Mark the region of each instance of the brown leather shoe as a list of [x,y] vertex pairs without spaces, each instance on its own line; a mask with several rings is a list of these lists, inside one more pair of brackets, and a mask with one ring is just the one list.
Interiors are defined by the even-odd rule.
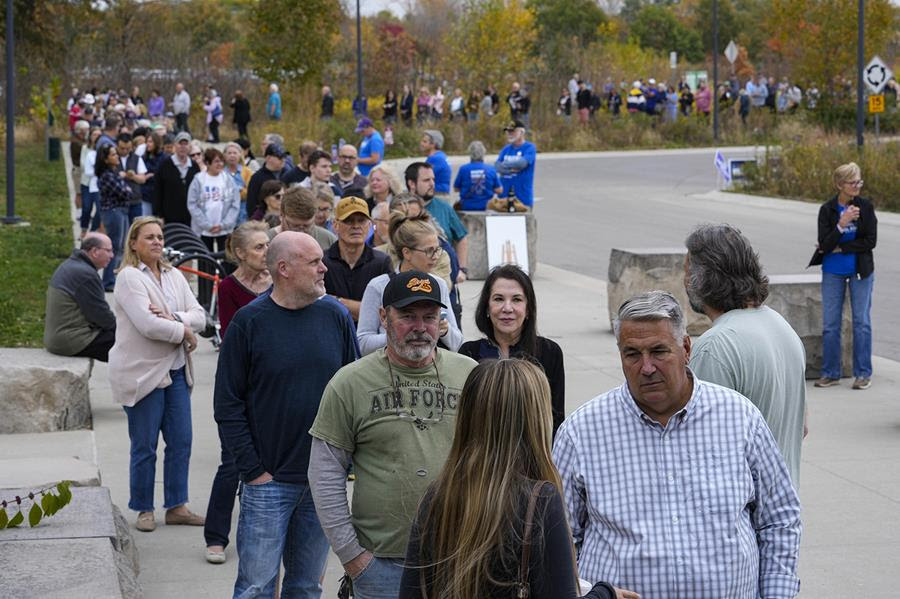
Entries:
[[136,525],[136,529],[143,532],[150,532],[155,531],[156,525],[153,512],[140,512],[137,519]]
[[167,510],[165,517],[165,521],[166,525],[178,525],[201,526],[205,525],[205,518],[193,513],[188,510],[184,512],[179,513],[172,510]]

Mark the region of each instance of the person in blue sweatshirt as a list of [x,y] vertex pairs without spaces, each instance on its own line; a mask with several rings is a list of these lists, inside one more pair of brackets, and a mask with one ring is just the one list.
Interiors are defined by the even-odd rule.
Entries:
[[311,444],[309,430],[316,416],[325,386],[341,367],[356,360],[359,354],[354,327],[345,308],[325,295],[323,253],[317,241],[303,232],[281,232],[271,241],[266,263],[273,280],[273,290],[239,310],[230,323],[219,356],[214,395],[215,417],[224,449],[233,457],[242,482],[241,505],[236,541],[239,561],[234,597],[242,596],[256,588],[264,596],[273,596],[281,561],[286,567],[281,591],[284,596],[318,596],[329,546],[318,520],[309,487],[307,476]]
[[526,141],[526,127],[521,121],[514,121],[504,128],[508,143],[501,151],[495,164],[495,168],[499,174],[503,190],[499,197],[508,197],[511,188],[514,189],[515,195],[522,203],[531,208],[534,201],[533,184],[536,155],[536,147],[533,143]]

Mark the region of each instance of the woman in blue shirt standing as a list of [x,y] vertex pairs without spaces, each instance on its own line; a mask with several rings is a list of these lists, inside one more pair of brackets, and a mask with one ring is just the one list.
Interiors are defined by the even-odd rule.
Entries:
[[863,183],[859,166],[853,162],[840,166],[834,171],[833,180],[839,193],[821,206],[818,217],[818,240],[817,249],[809,265],[822,264],[823,343],[823,360],[821,378],[816,381],[815,387],[827,387],[839,384],[841,373],[841,325],[845,291],[849,286],[853,333],[853,389],[863,390],[871,386],[872,362],[871,306],[874,277],[873,250],[876,244],[877,220],[872,202],[860,196]]

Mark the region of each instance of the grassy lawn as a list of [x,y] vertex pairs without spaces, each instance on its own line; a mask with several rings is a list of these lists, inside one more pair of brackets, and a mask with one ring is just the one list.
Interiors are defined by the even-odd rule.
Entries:
[[[42,347],[46,286],[57,265],[71,253],[73,244],[64,166],[63,160],[50,163],[45,160],[45,151],[43,143],[16,145],[16,214],[31,224],[27,227],[0,225],[0,270],[3,274],[3,281],[0,285],[0,347]],[[0,193],[3,197],[1,208],[5,216],[5,154],[0,154]]]

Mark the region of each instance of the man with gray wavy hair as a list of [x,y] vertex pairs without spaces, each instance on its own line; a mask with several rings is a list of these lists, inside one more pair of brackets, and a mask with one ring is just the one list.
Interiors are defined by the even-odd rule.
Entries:
[[790,598],[800,592],[797,568],[801,529],[799,501],[782,456],[759,410],[738,392],[698,379],[687,366],[692,348],[679,303],[668,292],[652,291],[631,298],[620,306],[614,328],[626,383],[591,400],[569,416],[558,430],[552,456],[559,471],[576,549],[580,577],[591,582],[607,581],[615,587],[631,589],[644,597],[690,597],[696,599]]
[[733,389],[751,400],[762,413],[780,448],[795,485],[799,482],[801,446],[805,433],[805,350],[799,336],[779,313],[763,304],[768,296],[768,280],[748,239],[732,226],[722,225],[700,225],[686,239],[688,253],[685,263],[685,286],[692,309],[709,317],[713,324],[696,342],[691,353],[690,366],[696,377]]

